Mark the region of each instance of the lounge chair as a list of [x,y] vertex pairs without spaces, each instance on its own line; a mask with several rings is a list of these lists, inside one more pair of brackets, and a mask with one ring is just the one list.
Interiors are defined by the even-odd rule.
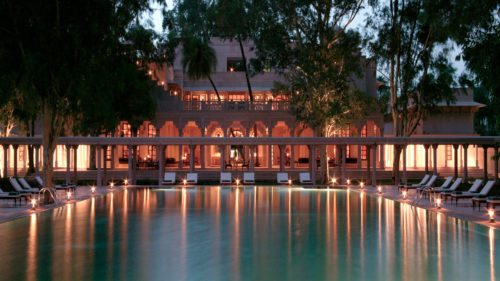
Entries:
[[198,174],[196,173],[187,173],[186,177],[188,185],[189,184],[197,184],[198,178]]
[[164,185],[174,185],[176,182],[176,173],[174,172],[165,172],[164,174],[164,178],[161,184]]
[[244,172],[243,177],[244,175],[243,184],[255,184],[255,176],[254,172]]
[[299,174],[300,184],[313,184],[313,183],[310,177],[310,173],[306,172],[305,173],[301,173]]
[[232,174],[229,172],[221,172],[220,175],[220,184],[231,184],[232,182]]
[[495,181],[488,181],[479,193],[480,194],[474,193],[459,193],[451,194],[452,202],[454,198],[457,206],[459,200],[462,199],[472,198],[477,196],[478,198],[482,197],[486,198],[486,197],[489,193],[493,187],[495,183]]
[[404,186],[403,189],[405,189],[407,191],[410,189],[415,189],[418,191],[422,190],[427,189],[433,186],[434,183],[438,176],[436,175],[432,175],[428,181],[425,184],[421,185],[414,185]]
[[[65,184],[61,185],[54,185],[55,190],[62,190],[66,192],[66,193],[69,191],[75,191],[76,185],[72,184],[67,185]],[[35,176],[35,179],[40,186],[40,188],[42,188],[44,187],[44,183],[42,179],[38,176]]]
[[[477,194],[478,194],[479,188],[481,187],[483,180],[481,179],[476,179],[472,186],[470,187],[468,191],[464,192],[458,191],[456,191],[450,194],[449,196],[451,199],[452,202],[454,198],[457,202],[458,201],[457,199],[458,197],[465,198],[470,198]],[[465,197],[469,195],[473,195],[469,197]]]
[[449,176],[451,177],[447,177],[446,179],[440,187],[436,188],[432,187],[433,186],[426,188],[421,188],[417,190],[421,193],[424,193],[424,195],[432,193],[438,193],[444,190],[447,190],[453,179],[453,177]]
[[441,198],[445,200],[446,202],[447,197],[455,191],[456,191],[461,184],[463,180],[462,178],[457,178],[449,189],[442,190],[441,189],[439,193],[440,193]]
[[[488,200],[492,200],[492,199],[497,196],[488,196],[488,194],[484,194],[483,191],[486,192],[490,192],[493,186],[495,185],[495,181],[488,181],[483,189],[479,195],[475,195],[472,199],[472,206],[474,210],[476,203],[478,206],[478,208],[480,208],[482,203],[487,203]],[[489,187],[490,183],[492,186],[490,189],[490,190],[484,191]]]
[[401,193],[402,189],[406,189],[406,190],[410,189],[414,189],[423,186],[429,180],[430,176],[430,174],[426,174],[418,184],[404,185],[402,185],[398,186],[398,189]]
[[496,205],[500,205],[500,196],[490,196],[489,198],[488,196],[486,203],[488,208],[494,210],[496,206]]
[[277,173],[277,183],[280,185],[287,185],[288,183],[288,173],[284,172],[280,172],[282,173]]
[[9,178],[9,181],[11,185],[14,189],[17,192],[21,194],[30,194],[37,191],[26,190],[21,187],[21,186],[15,178]]
[[15,193],[3,192],[4,191],[0,189],[0,199],[13,200],[14,200],[15,205],[17,205],[17,201],[18,199],[20,203],[23,197],[27,200],[27,197],[20,194],[19,193]]
[[39,188],[32,188],[28,182],[23,178],[18,178],[18,182],[21,184],[24,189],[29,190],[33,192],[38,192],[40,191]]

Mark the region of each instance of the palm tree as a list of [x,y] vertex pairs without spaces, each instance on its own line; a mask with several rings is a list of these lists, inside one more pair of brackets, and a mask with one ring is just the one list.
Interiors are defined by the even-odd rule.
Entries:
[[213,69],[215,69],[217,62],[216,54],[213,48],[209,46],[207,42],[197,37],[191,37],[184,40],[182,65],[184,70],[187,74],[190,79],[194,80],[198,80],[207,78],[210,82],[214,89],[217,96],[219,103],[221,99],[217,89],[210,75]]

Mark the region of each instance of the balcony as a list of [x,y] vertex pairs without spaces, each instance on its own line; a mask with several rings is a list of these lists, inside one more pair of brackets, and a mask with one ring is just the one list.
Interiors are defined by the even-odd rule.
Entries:
[[248,101],[183,101],[183,110],[188,111],[199,111],[203,112],[214,111],[245,112],[286,112],[289,110],[289,106],[288,102],[284,101],[254,101],[253,103]]

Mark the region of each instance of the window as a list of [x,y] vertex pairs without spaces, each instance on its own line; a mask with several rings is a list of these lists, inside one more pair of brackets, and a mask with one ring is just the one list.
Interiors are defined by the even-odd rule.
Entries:
[[229,98],[228,96],[229,101],[244,101],[245,99],[245,95],[243,94],[229,94]]
[[227,71],[230,72],[244,72],[245,68],[244,61],[242,58],[227,58]]
[[[148,160],[151,159],[156,159],[156,146],[152,145],[150,145],[147,147],[148,151]],[[156,129],[153,124],[148,124],[148,137],[156,137]]]
[[[121,125],[120,132],[120,136],[123,137],[131,137],[131,128],[130,124],[126,123],[122,123]],[[124,159],[128,159],[129,155],[128,147],[127,145],[123,145],[122,148],[122,158]]]
[[[361,158],[362,160],[366,160],[367,158],[367,147],[365,146],[361,146]],[[367,126],[365,125],[362,129],[361,133],[361,137],[367,137]]]

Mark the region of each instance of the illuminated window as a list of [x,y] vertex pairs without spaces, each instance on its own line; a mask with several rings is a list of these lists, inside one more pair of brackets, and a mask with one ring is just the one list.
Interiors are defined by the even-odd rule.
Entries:
[[[148,160],[151,159],[156,159],[156,146],[152,145],[150,145],[147,147],[148,151]],[[148,124],[148,137],[156,137],[156,129],[153,124]]]
[[[121,125],[120,132],[120,136],[123,137],[131,137],[131,128],[130,124],[126,123],[122,123]],[[122,158],[124,159],[128,159],[129,155],[128,146],[124,145],[122,147]]]
[[446,160],[453,160],[452,157],[452,145],[445,145],[446,155]]
[[244,60],[241,58],[229,58],[228,56],[227,61],[227,71],[230,72],[244,72]]
[[[367,150],[366,146],[361,146],[361,158],[362,160],[366,160],[367,158]],[[362,129],[361,133],[361,137],[367,137],[367,126],[365,125]]]

